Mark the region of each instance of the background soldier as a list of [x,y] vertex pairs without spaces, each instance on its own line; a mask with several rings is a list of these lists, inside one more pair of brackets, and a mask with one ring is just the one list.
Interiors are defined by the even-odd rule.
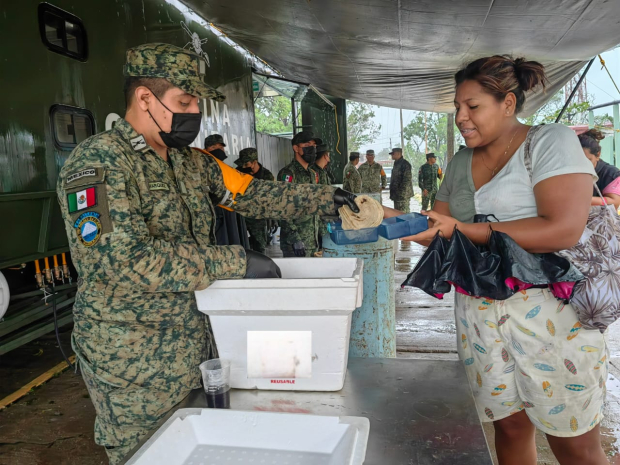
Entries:
[[359,152],[351,152],[349,159],[349,163],[345,166],[343,174],[343,189],[353,193],[360,193],[362,190],[362,184],[361,177],[356,167],[356,166],[359,161],[360,156]]
[[116,465],[168,411],[200,385],[199,363],[217,354],[208,318],[197,310],[194,291],[206,288],[217,279],[278,277],[280,271],[270,258],[238,246],[214,246],[212,242],[213,225],[212,202],[254,217],[285,217],[336,214],[337,207],[345,203],[358,211],[353,195],[328,186],[300,186],[256,180],[229,167],[211,155],[188,147],[199,134],[202,118],[199,108],[199,98],[221,100],[225,97],[204,83],[205,61],[195,53],[167,44],[146,44],[128,50],[124,68],[127,111],[124,119],[119,119],[112,130],[90,137],[75,148],[59,173],[57,192],[73,260],[79,275],[77,295],[73,309],[74,325],[71,343],[97,414],[95,422],[95,441],[105,447],[111,464]]
[[[295,135],[292,140],[294,155],[294,160],[278,172],[277,180],[287,183],[300,184],[319,184],[319,174],[309,167],[316,161],[316,146],[322,144],[322,140],[315,137],[311,131],[302,131]],[[292,221],[281,221],[280,246],[284,257],[312,257],[319,249],[319,218],[314,215]]]
[[219,134],[211,134],[205,138],[204,145],[205,150],[209,152],[221,161],[223,161],[228,157],[223,149],[227,146],[224,142],[223,137]]
[[[261,253],[264,253],[270,238],[277,228],[277,224],[275,220],[263,219],[254,219],[246,216],[246,225],[250,235],[249,240],[251,249]],[[239,157],[234,163],[239,167],[238,169],[243,173],[252,175],[256,179],[268,181],[274,181],[274,177],[272,173],[258,162],[258,154],[256,148],[245,148],[239,152]]]
[[387,177],[381,165],[375,162],[375,154],[374,150],[367,150],[366,156],[367,161],[361,165],[358,169],[361,179],[363,192],[368,193],[376,193],[381,194],[382,190],[387,187]]
[[[215,222],[215,231],[216,243],[219,245],[240,245],[247,249],[250,245],[247,236],[247,227],[245,219],[241,216],[234,212],[215,206],[216,219]],[[205,150],[218,159],[218,160],[223,161],[228,158],[224,150],[226,146],[224,142],[223,137],[219,134],[210,134],[204,141]]]
[[419,186],[422,191],[422,211],[431,210],[433,209],[436,194],[438,190],[438,180],[442,178],[441,170],[436,163],[436,157],[434,153],[428,153],[426,156],[428,162],[420,167],[418,175],[418,182]]
[[[311,167],[319,176],[319,184],[326,185],[330,185],[331,183],[328,175],[327,166],[331,162],[330,152],[327,146],[325,144],[317,146],[317,153],[315,162]],[[328,233],[326,222],[319,219],[319,233],[318,237],[319,241],[319,248],[322,249],[322,236]]]
[[390,199],[394,201],[394,208],[405,213],[410,213],[410,200],[413,196],[412,173],[412,168],[410,164],[402,155],[402,148],[394,148],[390,154],[394,162],[391,178],[390,187]]

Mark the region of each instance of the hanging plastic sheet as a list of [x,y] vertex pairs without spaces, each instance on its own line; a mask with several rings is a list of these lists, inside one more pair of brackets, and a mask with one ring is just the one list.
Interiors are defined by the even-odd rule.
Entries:
[[461,294],[490,298],[496,300],[506,300],[517,292],[533,287],[548,287],[555,296],[564,300],[570,300],[575,284],[584,279],[583,275],[567,260],[554,254],[529,254],[505,233],[490,230],[487,246],[476,246],[456,228],[449,242],[438,234],[415,268],[402,285],[417,287],[438,298],[442,298],[451,285]]
[[361,2],[354,0],[262,0],[258,8],[255,0],[183,0],[196,12],[219,27],[232,39],[266,61],[288,79],[311,83],[323,92],[333,96],[397,108],[443,112],[453,112],[454,73],[466,63],[482,56],[507,53],[542,62],[547,69],[549,84],[545,93],[539,90],[527,100],[524,116],[531,114],[548,100],[592,57],[620,43],[620,29],[617,24],[620,13],[620,0],[513,0],[509,1],[481,0],[462,2],[450,0],[418,1],[368,0]]

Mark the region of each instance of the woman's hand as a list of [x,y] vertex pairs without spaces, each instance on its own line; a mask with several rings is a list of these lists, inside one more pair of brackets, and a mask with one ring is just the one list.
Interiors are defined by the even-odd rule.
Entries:
[[455,228],[462,229],[463,224],[461,222],[450,216],[441,214],[434,211],[421,213],[429,218],[429,228],[425,231],[416,235],[406,237],[399,239],[402,241],[412,241],[427,246],[434,238],[439,231],[445,238],[450,239]]

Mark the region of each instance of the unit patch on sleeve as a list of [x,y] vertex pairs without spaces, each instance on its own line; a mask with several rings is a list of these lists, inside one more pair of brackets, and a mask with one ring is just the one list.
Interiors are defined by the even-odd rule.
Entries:
[[315,176],[315,183],[318,184],[319,184],[320,180],[319,174],[316,172],[314,172]]
[[67,202],[69,213],[72,213],[95,206],[97,204],[96,197],[96,187],[95,186],[91,187],[87,187],[80,191],[67,194]]
[[78,217],[74,224],[76,231],[77,237],[85,247],[90,247],[96,244],[100,239],[102,232],[102,226],[100,220],[101,215],[99,213],[92,211],[84,213]]
[[285,175],[284,177],[284,181],[289,183],[293,182],[293,176],[289,175]]
[[143,136],[141,135],[140,135],[131,139],[130,138],[130,142],[132,146],[132,148],[136,151],[140,151],[146,148],[147,144]]
[[158,190],[162,190],[169,191],[170,189],[167,183],[161,182],[149,182],[149,190],[154,191]]
[[66,179],[66,184],[68,184],[72,183],[72,182],[84,177],[93,177],[98,176],[97,169],[95,168],[87,168],[89,169],[85,169],[69,174]]

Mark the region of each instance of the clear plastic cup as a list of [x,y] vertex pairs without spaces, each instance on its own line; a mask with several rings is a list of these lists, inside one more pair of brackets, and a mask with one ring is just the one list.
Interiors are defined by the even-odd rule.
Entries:
[[202,363],[199,367],[201,371],[203,380],[204,387],[207,399],[207,404],[209,408],[219,408],[230,409],[230,361],[219,359],[213,359]]

